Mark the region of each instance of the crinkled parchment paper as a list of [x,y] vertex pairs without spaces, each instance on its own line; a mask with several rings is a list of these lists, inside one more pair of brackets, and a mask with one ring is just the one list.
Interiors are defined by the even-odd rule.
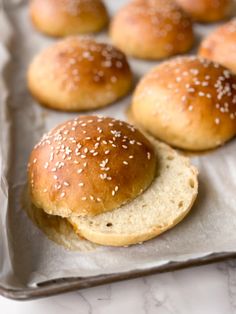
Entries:
[[[26,2],[14,1],[7,0],[5,10],[1,6],[0,20],[0,180],[0,285],[7,287],[19,288],[27,286],[32,286],[44,281],[62,277],[85,277],[95,275],[116,273],[139,269],[145,269],[166,263],[170,261],[183,261],[213,253],[236,251],[236,200],[235,196],[236,184],[236,140],[232,141],[223,147],[198,157],[193,157],[193,163],[198,167],[200,174],[200,182],[199,195],[195,205],[188,217],[176,227],[155,239],[145,243],[127,248],[115,248],[94,246],[91,250],[69,251],[48,239],[30,220],[23,209],[21,200],[26,178],[26,167],[29,154],[33,146],[45,132],[55,125],[77,115],[55,112],[38,106],[30,96],[26,86],[26,72],[32,56],[56,40],[45,37],[34,30],[29,21]],[[125,119],[125,111],[130,102],[130,95],[121,101],[96,113],[112,116]],[[134,60],[130,59],[136,80],[157,63]],[[111,14],[126,1],[106,0]],[[212,30],[215,26],[201,26],[197,25],[196,32],[199,38]],[[108,41],[107,35],[103,33],[97,37]]]

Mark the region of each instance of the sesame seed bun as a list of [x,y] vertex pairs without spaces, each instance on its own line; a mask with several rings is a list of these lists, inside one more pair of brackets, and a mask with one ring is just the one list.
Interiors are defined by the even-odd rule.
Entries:
[[146,241],[160,234],[173,227],[183,219],[189,212],[192,207],[198,192],[198,184],[197,177],[198,173],[195,167],[191,165],[189,159],[180,155],[167,145],[149,137],[149,139],[155,149],[156,157],[155,161],[157,166],[154,178],[151,185],[140,195],[126,204],[111,211],[94,216],[72,217],[64,218],[57,216],[48,215],[41,209],[35,207],[30,201],[27,193],[25,199],[26,201],[24,207],[32,221],[53,241],[71,250],[86,251],[97,248],[94,243],[103,245],[120,246],[126,246]]
[[154,149],[145,136],[132,126],[124,122],[110,118],[101,118],[94,116],[84,116],[68,121],[60,125],[44,136],[40,142],[35,147],[30,156],[28,172],[30,192],[32,201],[36,207],[41,208],[49,214],[67,217],[89,215],[96,215],[116,208],[133,199],[150,185],[155,174],[156,161]]
[[139,58],[150,59],[159,59],[171,56],[179,53],[183,53],[187,51],[192,47],[194,39],[191,20],[184,11],[171,0],[134,0],[123,7],[115,16],[112,21],[110,29],[110,34],[113,44],[129,55]]
[[195,21],[204,22],[215,22],[224,19],[229,16],[233,3],[233,0],[176,0],[176,1]]
[[199,55],[208,59],[218,62],[228,68],[236,74],[236,19],[233,20],[225,24],[218,28],[214,31],[202,41],[199,51]]
[[50,36],[65,36],[75,34],[84,34],[99,31],[107,25],[108,21],[108,15],[105,6],[101,0],[32,0],[30,4],[30,15],[33,25],[40,31]]
[[54,44],[37,55],[33,60],[29,67],[28,74],[28,87],[34,97],[42,104],[51,108],[66,111],[77,111],[93,109],[105,106],[114,102],[128,93],[132,84],[132,75],[128,63],[124,54],[112,46],[104,43],[99,43],[90,38],[70,37]]
[[218,64],[199,57],[191,56],[189,57],[180,57],[167,61],[156,67],[141,80],[135,91],[132,102],[132,114],[135,121],[152,134],[158,138],[176,147],[193,151],[210,149],[219,146],[234,137],[236,132],[236,77],[229,70]]

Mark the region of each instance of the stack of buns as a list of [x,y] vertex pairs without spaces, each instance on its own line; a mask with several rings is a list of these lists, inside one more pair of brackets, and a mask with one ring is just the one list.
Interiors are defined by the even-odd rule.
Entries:
[[[176,225],[186,216],[192,207],[198,192],[198,172],[188,159],[177,152],[167,144],[182,150],[195,151],[209,150],[224,144],[236,135],[236,77],[229,69],[236,71],[234,57],[228,58],[228,52],[234,50],[235,21],[231,21],[211,35],[202,44],[198,56],[179,56],[163,62],[155,67],[141,79],[135,88],[132,98],[130,116],[135,126],[116,119],[94,115],[80,116],[59,125],[47,133],[34,148],[30,156],[28,167],[28,184],[31,203],[30,215],[49,237],[58,243],[65,243],[69,249],[75,241],[89,242],[102,245],[127,246],[149,240]],[[72,35],[53,44],[35,56],[28,69],[28,87],[34,98],[42,105],[61,111],[82,111],[100,108],[113,103],[128,94],[132,87],[132,74],[126,55],[143,59],[158,60],[189,51],[194,44],[194,36],[192,18],[196,21],[211,22],[227,17],[232,2],[228,0],[189,1],[185,0],[130,0],[112,19],[109,31],[113,45],[99,42],[91,37],[82,37],[75,34],[95,32],[100,30],[107,24],[108,14],[102,1],[80,0],[32,0],[30,7],[30,14],[33,23],[38,30],[50,36],[63,36]],[[225,46],[221,44],[226,37]]]

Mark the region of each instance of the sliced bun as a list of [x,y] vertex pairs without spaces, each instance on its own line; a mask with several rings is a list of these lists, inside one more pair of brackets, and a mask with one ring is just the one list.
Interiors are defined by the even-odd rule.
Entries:
[[224,19],[229,16],[230,13],[233,6],[233,0],[176,0],[176,1],[195,21],[204,22],[215,22]]
[[140,58],[149,59],[159,59],[188,51],[192,47],[194,39],[191,20],[173,0],[134,0],[123,7],[115,16],[112,21],[110,29],[110,34],[113,44],[129,55]]
[[157,170],[155,178],[151,186],[143,193],[131,202],[110,212],[105,213],[92,217],[71,217],[69,220],[78,234],[92,242],[103,245],[120,246],[125,246],[145,241],[154,237],[173,227],[183,219],[191,209],[198,192],[197,170],[189,164],[189,159],[180,155],[168,146],[164,144],[152,139],[152,142],[156,149],[157,163]]
[[105,6],[101,0],[32,0],[30,3],[30,16],[33,24],[38,30],[50,36],[65,36],[75,34],[84,34],[99,31],[108,24],[108,15]]
[[214,31],[202,41],[199,51],[199,55],[201,56],[219,63],[228,68],[236,74],[236,19],[234,19],[229,22],[221,26]]
[[105,106],[114,102],[128,93],[132,84],[132,75],[128,63],[124,54],[112,46],[107,44],[97,42],[91,38],[75,37],[70,37],[54,44],[37,55],[33,60],[29,67],[28,74],[28,87],[34,97],[42,104],[51,108],[66,111],[75,111],[88,110]]
[[191,56],[189,57],[180,57],[164,62],[156,67],[141,80],[135,91],[132,102],[132,114],[135,122],[156,137],[176,147],[193,151],[210,149],[221,145],[235,136],[236,132],[236,77],[228,70],[217,63],[212,62],[200,57]]
[[126,202],[131,201],[146,189],[151,183],[155,174],[156,161],[154,149],[146,137],[139,131],[129,124],[112,118],[102,118],[94,116],[83,116],[64,123],[55,128],[43,137],[33,150],[30,157],[28,168],[29,187],[32,201],[35,206],[42,209],[49,214],[65,217],[89,215],[96,215],[119,207]]

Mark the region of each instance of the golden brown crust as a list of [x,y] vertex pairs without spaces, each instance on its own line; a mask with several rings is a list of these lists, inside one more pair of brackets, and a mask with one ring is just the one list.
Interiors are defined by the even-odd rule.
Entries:
[[99,43],[92,39],[74,36],[60,41],[46,49],[34,58],[28,70],[28,85],[31,92],[36,99],[42,104],[54,109],[69,111],[77,111],[93,109],[108,105],[128,93],[132,84],[132,75],[128,63],[124,54],[112,46],[104,43]]
[[229,22],[225,24],[218,28],[205,38],[201,44],[199,51],[199,55],[208,59],[218,62],[228,68],[236,74],[236,19],[234,19]]
[[169,61],[163,63],[155,68],[141,80],[135,91],[132,103],[132,113],[135,120],[144,128],[155,136],[177,147],[190,150],[204,150],[216,147],[222,144],[235,136],[236,130],[236,77],[229,71],[225,68],[217,64],[202,58],[201,57],[189,57],[175,58]]
[[101,0],[32,0],[30,4],[30,15],[33,25],[40,31],[51,36],[65,36],[75,34],[83,34],[100,31],[108,22],[108,15],[105,6]]
[[190,15],[191,15],[194,20],[201,22],[215,22],[224,19],[229,15],[233,2],[232,0],[196,0],[198,1],[192,0],[176,0],[179,5]]
[[30,157],[28,173],[32,202],[39,208],[44,209],[47,213],[64,217],[84,215],[94,215],[114,209],[131,200],[149,186],[155,174],[155,154],[152,145],[141,133],[132,126],[124,122],[110,118],[100,118],[93,116],[83,116],[76,119],[63,123],[47,134],[33,150]]
[[114,45],[118,47],[127,54],[138,58],[155,59],[163,58],[188,51],[192,47],[194,39],[191,20],[172,0],[135,0],[123,7],[116,15],[111,22],[110,33]]

